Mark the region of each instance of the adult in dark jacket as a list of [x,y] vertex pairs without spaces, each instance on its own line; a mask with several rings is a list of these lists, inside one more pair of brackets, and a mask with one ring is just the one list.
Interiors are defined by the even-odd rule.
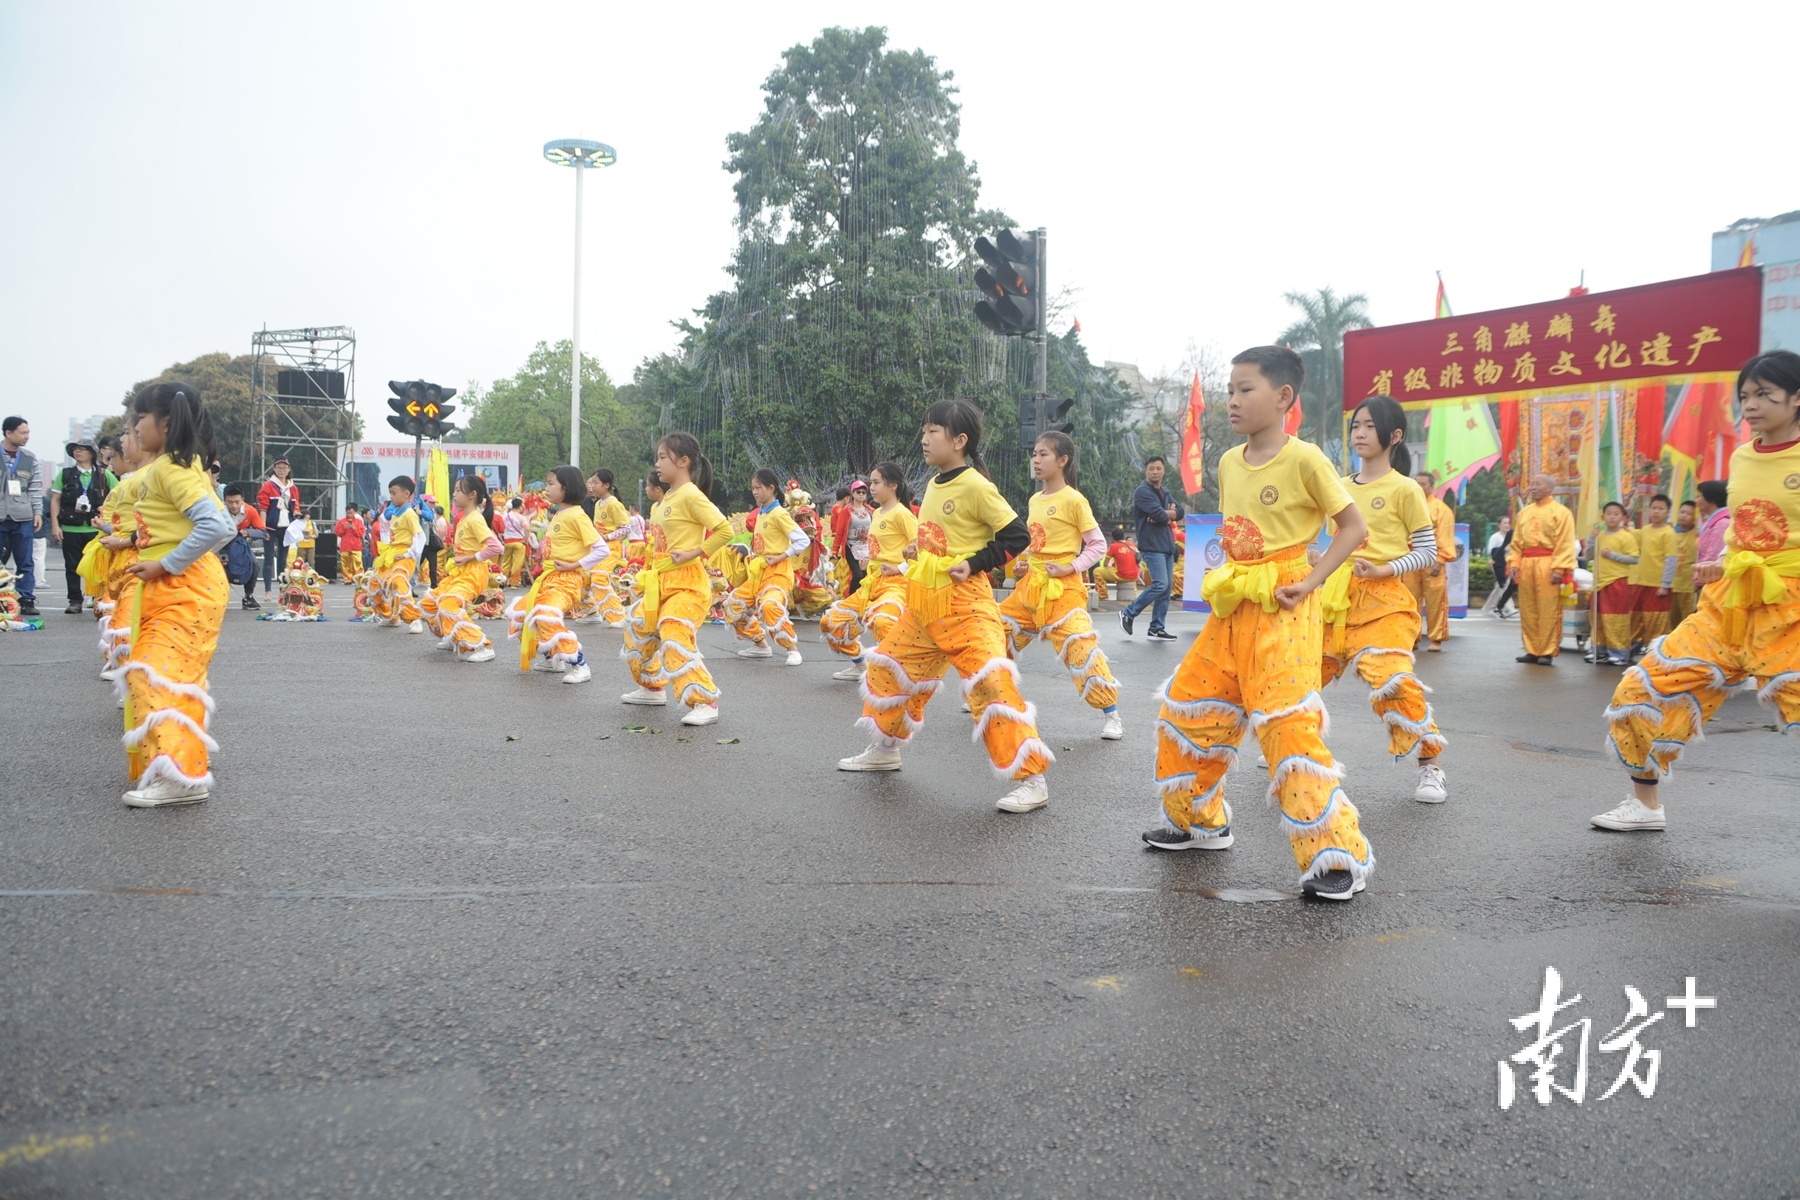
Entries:
[[271,475],[260,487],[256,501],[268,535],[264,546],[263,589],[265,598],[270,596],[274,580],[287,566],[283,560],[286,529],[291,522],[305,520],[299,489],[293,482],[289,459],[277,458],[271,466]]
[[1166,459],[1154,454],[1145,463],[1145,482],[1136,489],[1133,500],[1137,547],[1140,560],[1140,590],[1133,603],[1119,613],[1121,626],[1126,635],[1132,635],[1134,619],[1147,607],[1151,607],[1151,623],[1147,633],[1150,638],[1158,640],[1176,640],[1164,627],[1169,604],[1175,552],[1174,523],[1184,516],[1182,507],[1162,485],[1166,472]]

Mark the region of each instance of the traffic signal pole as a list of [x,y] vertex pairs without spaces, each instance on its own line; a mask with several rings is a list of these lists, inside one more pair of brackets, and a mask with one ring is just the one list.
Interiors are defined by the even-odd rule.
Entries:
[[1034,388],[1036,399],[1036,429],[1034,439],[1046,433],[1049,418],[1048,409],[1047,365],[1048,353],[1047,323],[1048,319],[1046,282],[1047,230],[1040,226],[1032,235],[1035,249],[1036,291],[1038,318],[1036,336],[1036,354]]

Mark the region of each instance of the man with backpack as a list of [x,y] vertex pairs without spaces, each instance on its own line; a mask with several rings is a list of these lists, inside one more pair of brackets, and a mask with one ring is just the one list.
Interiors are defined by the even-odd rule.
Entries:
[[241,487],[233,483],[225,489],[225,501],[228,512],[236,524],[237,536],[218,552],[225,565],[227,578],[231,584],[243,586],[244,592],[241,607],[246,610],[257,610],[261,607],[254,594],[257,571],[257,556],[249,542],[266,540],[268,536],[263,518],[256,509],[246,504]]

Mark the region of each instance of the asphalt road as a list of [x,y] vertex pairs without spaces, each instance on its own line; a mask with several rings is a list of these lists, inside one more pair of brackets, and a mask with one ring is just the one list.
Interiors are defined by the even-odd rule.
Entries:
[[[1602,749],[1601,713],[1614,675],[1566,656],[1555,670],[1517,667],[1513,624],[1472,617],[1423,666],[1449,746],[1450,803],[1415,804],[1412,769],[1391,763],[1360,684],[1331,689],[1332,740],[1380,863],[1369,890],[1345,906],[1298,901],[1292,857],[1254,769],[1233,774],[1238,845],[1225,854],[1156,855],[1136,839],[1154,820],[1152,692],[1177,662],[1200,618],[1172,619],[1180,643],[1125,642],[1109,616],[1100,625],[1125,690],[1126,741],[1108,744],[1043,646],[1026,653],[1027,692],[1058,755],[1048,808],[1022,817],[995,812],[998,787],[946,691],[897,776],[845,776],[833,760],[858,749],[856,691],[806,626],[803,667],[734,659],[722,627],[701,639],[726,696],[719,725],[688,732],[669,711],[624,708],[616,632],[584,628],[598,676],[581,688],[495,663],[458,665],[423,638],[346,622],[347,589],[333,589],[330,623],[286,627],[231,610],[214,669],[218,787],[210,803],[180,810],[126,810],[118,712],[98,669],[90,622],[49,613],[45,632],[0,636],[7,734],[0,784],[0,1197],[593,1196],[1799,1196],[1800,761],[1751,696],[1734,696],[1668,788],[1667,834],[1606,835],[1586,824],[1626,790]],[[1534,1010],[1549,966],[1583,999],[1555,1022],[1590,1021],[1586,1103],[1536,1104],[1522,1066],[1516,1104],[1498,1108],[1497,1064],[1531,1040],[1509,1020]],[[1661,1057],[1653,1096],[1612,1088],[1626,1055],[1598,1045],[1625,1017],[1628,984],[1663,1018],[1639,1038]],[[1718,1006],[1686,1019],[1664,1005],[1691,977]],[[1565,1037],[1558,1081],[1571,1084],[1580,1029]]]

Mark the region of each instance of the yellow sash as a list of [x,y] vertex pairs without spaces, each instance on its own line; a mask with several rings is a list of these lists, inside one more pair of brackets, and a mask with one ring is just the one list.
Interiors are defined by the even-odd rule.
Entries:
[[1753,607],[1777,603],[1787,592],[1783,579],[1800,578],[1800,549],[1775,551],[1765,555],[1753,551],[1738,549],[1728,552],[1724,565],[1724,579],[1727,584],[1722,606],[1726,611],[1728,640],[1741,640],[1747,628],[1748,610]]
[[[131,602],[130,647],[137,647],[141,630],[143,581],[135,576],[127,576],[127,585],[131,590],[130,604]],[[121,663],[122,678],[126,685],[124,711],[124,731],[128,733],[136,727],[135,710],[129,685],[129,677],[123,674],[123,663]]]
[[670,559],[660,563],[647,566],[637,574],[636,580],[641,600],[641,619],[645,628],[654,630],[660,607],[660,576],[675,565]]
[[1047,570],[1048,564],[1033,560],[1027,573],[1019,582],[1018,586],[1023,601],[1033,608],[1037,624],[1040,629],[1049,621],[1055,602],[1063,596],[1066,586],[1063,578],[1050,576]]
[[1347,617],[1350,606],[1349,595],[1350,584],[1353,577],[1352,560],[1347,560],[1330,575],[1320,589],[1322,621],[1331,628],[1326,652],[1335,658],[1341,658],[1346,634]]
[[529,671],[537,646],[535,627],[530,615],[536,606],[542,585],[552,572],[553,567],[540,572],[522,602],[521,610],[525,615],[523,627],[520,632],[520,671]]
[[952,579],[949,574],[950,568],[963,560],[920,550],[905,572],[908,583],[908,610],[917,616],[920,623],[927,626],[949,615],[953,596]]
[[1200,594],[1218,616],[1227,617],[1244,601],[1251,601],[1260,605],[1265,612],[1274,613],[1280,607],[1273,596],[1279,576],[1279,564],[1271,559],[1249,563],[1230,561],[1206,573]]
[[91,537],[85,546],[76,572],[87,586],[89,593],[96,595],[102,593],[111,565],[111,553],[102,544],[102,536]]

